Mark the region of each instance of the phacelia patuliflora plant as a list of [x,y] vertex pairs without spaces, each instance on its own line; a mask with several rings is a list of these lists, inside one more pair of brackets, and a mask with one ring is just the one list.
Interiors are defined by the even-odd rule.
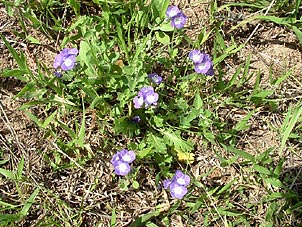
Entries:
[[[189,111],[188,106],[184,108],[174,98],[167,101],[168,92],[167,87],[178,86],[177,81],[172,83],[170,79],[164,79],[172,75],[163,76],[158,72],[148,72],[144,69],[152,69],[144,59],[137,57],[135,61],[122,62],[119,58],[120,54],[115,53],[114,59],[110,64],[110,52],[103,55],[96,50],[103,51],[98,45],[106,45],[99,41],[93,41],[82,40],[79,48],[64,48],[55,58],[53,65],[55,69],[55,76],[63,80],[65,74],[74,69],[77,64],[83,67],[77,69],[77,84],[71,83],[70,87],[78,85],[92,98],[95,108],[100,100],[110,106],[108,114],[115,119],[115,129],[119,132],[125,132],[133,128],[139,131],[130,135],[133,141],[131,150],[123,149],[113,155],[111,162],[115,174],[123,177],[130,174],[139,164],[139,160],[145,158],[158,164],[163,173],[163,178],[167,176],[174,160],[191,162],[194,157],[193,151],[194,147],[192,143],[183,139],[180,124],[184,127],[190,127],[190,122],[199,116],[201,105],[201,97],[196,92],[195,99],[191,112],[197,113],[193,116],[184,116],[184,112]],[[194,68],[189,64],[186,68],[191,68],[189,71],[208,76],[214,76],[214,66],[210,55],[195,49],[188,52],[188,57],[193,63]],[[172,198],[181,199],[187,194],[190,181],[190,177],[177,169],[172,179],[163,181],[164,188],[169,190]],[[170,22],[170,27],[177,30],[185,28],[187,16],[176,6],[170,6],[166,11],[166,16]],[[100,56],[99,60],[104,63],[109,61],[108,67],[102,67],[98,65],[95,56]],[[146,53],[141,56],[147,56],[150,61],[150,56]],[[86,82],[80,86],[79,81]],[[100,81],[100,85],[92,81]],[[100,92],[105,98],[100,98]],[[151,59],[151,63],[157,61]],[[95,88],[101,85],[101,89]],[[139,159],[134,163],[135,158]],[[79,53],[78,63],[77,57]]]

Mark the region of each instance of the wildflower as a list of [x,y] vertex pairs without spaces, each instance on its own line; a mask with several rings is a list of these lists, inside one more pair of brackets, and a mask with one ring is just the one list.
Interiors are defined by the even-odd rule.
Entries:
[[200,63],[203,59],[203,55],[200,50],[194,50],[189,52],[189,57],[193,62],[195,64]]
[[55,71],[54,74],[57,78],[60,78],[64,75],[59,71]]
[[174,181],[178,184],[184,186],[185,186],[189,185],[190,181],[190,177],[182,172],[183,171],[177,170],[173,178],[173,182]]
[[140,116],[134,116],[131,121],[133,122],[131,123],[139,123],[141,120]]
[[130,172],[131,168],[130,169],[130,164],[135,160],[136,156],[134,152],[134,151],[129,150],[129,151],[126,149],[124,149],[118,152],[114,155],[113,156],[111,160],[111,164],[113,165],[115,172],[118,175],[124,176],[126,175]]
[[164,180],[163,183],[163,185],[165,189],[169,189],[170,186],[172,182],[172,180]]
[[162,82],[162,77],[155,73],[151,73],[153,74],[149,74],[148,77],[151,81],[158,85]]
[[170,192],[172,197],[178,199],[182,199],[187,192],[188,191],[186,187],[178,184],[176,182],[172,182],[170,185]]
[[181,12],[177,6],[169,6],[166,12],[166,16],[171,19],[171,26],[179,29],[184,27],[185,23],[186,23],[187,19],[186,15]]
[[185,24],[187,20],[187,17],[182,12],[180,13],[175,16],[171,18],[171,26],[179,29],[184,27]]
[[78,53],[78,50],[75,48],[64,48],[55,58],[53,65],[53,67],[57,69],[59,66],[64,71],[73,69],[75,65],[76,61],[76,57]]
[[169,189],[170,191],[170,193],[173,198],[182,199],[187,192],[188,191],[186,187],[187,186],[189,185],[190,181],[190,177],[179,170],[177,170],[175,174],[172,179],[173,180],[164,180],[163,185],[165,189]]
[[166,16],[169,18],[171,18],[175,16],[179,13],[181,12],[177,6],[172,6],[168,7],[168,8],[166,12]]
[[214,74],[213,63],[211,60],[209,55],[201,52],[198,50],[194,50],[189,52],[189,58],[193,61],[194,65],[195,72],[197,73],[201,73],[206,75],[213,76]]
[[134,106],[137,109],[141,108],[143,105],[144,103],[146,108],[151,105],[157,105],[157,101],[159,96],[158,95],[154,90],[153,87],[149,86],[144,86],[139,92],[137,96],[135,96],[133,100]]

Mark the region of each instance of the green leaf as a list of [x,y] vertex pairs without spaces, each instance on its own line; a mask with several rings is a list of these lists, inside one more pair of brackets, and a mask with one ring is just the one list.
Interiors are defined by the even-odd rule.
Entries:
[[18,54],[15,50],[6,39],[0,32],[0,37],[4,42],[4,43],[9,50],[13,57],[16,61],[21,70],[26,72],[26,74],[29,74],[30,72],[30,70],[28,69],[26,61],[24,55],[22,53]]
[[165,33],[161,31],[157,31],[155,32],[155,36],[157,40],[157,41],[165,45],[169,45],[170,43],[170,36],[169,36]]
[[40,121],[36,116],[29,111],[25,110],[24,112],[27,116],[28,117],[34,122],[38,125],[36,126],[42,127],[42,123]]
[[238,216],[242,215],[242,213],[232,212],[234,211],[229,211],[225,208],[220,207],[216,209],[218,210],[217,211],[220,215],[225,216],[232,216],[230,217],[234,216]]
[[278,179],[274,178],[267,178],[263,180],[266,180],[264,181],[270,184],[275,187],[279,188],[283,188],[284,186],[282,182]]
[[30,197],[24,205],[21,211],[20,210],[20,215],[25,216],[26,216],[35,199],[39,192],[39,188],[36,188],[34,192],[32,193]]
[[166,144],[163,138],[157,136],[152,133],[149,133],[147,136],[147,141],[149,145],[150,146],[155,148],[156,152],[161,153],[165,153],[167,148],[166,149]]
[[60,127],[61,127],[68,132],[69,136],[73,139],[75,139],[73,140],[77,139],[77,136],[75,132],[71,129],[63,122],[59,120],[56,121],[59,123]]
[[251,126],[247,124],[249,123],[248,122],[249,120],[256,111],[257,110],[252,110],[254,111],[249,112],[246,116],[237,123],[234,129],[237,131],[240,131],[248,129]]
[[116,225],[116,210],[114,207],[112,210],[111,218],[110,227],[115,227]]
[[22,217],[21,215],[17,214],[0,214],[0,225],[3,226],[7,226],[8,223],[12,223],[17,221],[21,219]]
[[193,104],[193,106],[195,109],[199,109],[203,107],[203,102],[200,96],[200,93],[198,89],[197,92],[196,92]]
[[272,172],[268,169],[262,166],[256,165],[254,165],[254,167],[255,171],[260,172],[258,173],[269,175],[269,176],[272,175]]
[[138,156],[140,159],[141,159],[147,156],[153,152],[153,146],[149,146],[151,147],[148,147],[144,149],[140,149]]
[[138,182],[134,180],[132,183],[132,187],[135,189],[138,189],[139,187],[139,183]]
[[0,169],[0,174],[1,174],[7,178],[11,180],[15,180],[16,178],[15,174],[12,172],[8,170],[1,168]]
[[185,128],[189,128],[191,126],[190,123],[199,116],[202,112],[202,110],[198,109],[193,109],[189,111],[187,116],[182,116],[180,117],[180,121],[181,127]]
[[85,122],[86,124],[85,119],[85,110],[83,106],[83,113],[81,126],[79,131],[78,136],[77,143],[82,147],[84,147],[85,137],[86,126]]
[[53,120],[57,113],[57,111],[55,111],[48,117],[47,117],[42,125],[42,128],[46,128]]
[[162,24],[160,27],[156,28],[159,29],[161,31],[165,32],[174,31],[174,28],[172,27],[170,23],[166,23]]
[[60,97],[56,95],[55,96],[53,100],[54,101],[60,103],[58,104],[66,105],[75,106],[77,105],[72,102],[64,98]]
[[30,80],[25,76],[29,73],[28,72],[27,70],[19,69],[8,69],[4,70],[4,71],[2,75],[5,77],[15,77],[15,78],[20,80],[24,82],[28,82]]
[[227,146],[223,145],[223,147],[225,147],[227,151],[233,152],[234,153],[252,162],[253,164],[255,160],[254,156],[246,152],[235,148],[230,146]]
[[17,180],[21,180],[22,178],[22,173],[24,165],[24,158],[22,157],[18,166],[17,173],[16,174],[16,178]]
[[41,42],[39,40],[34,37],[29,35],[26,39],[27,40],[31,43],[34,44],[39,44],[40,46]]
[[193,150],[193,143],[188,141],[183,140],[180,135],[180,131],[171,132],[173,131],[170,130],[166,130],[168,131],[163,131],[162,133],[166,139],[167,139],[170,144],[174,146],[176,150],[180,150],[185,152],[189,152]]
[[[296,105],[296,106],[293,111],[293,114],[288,114],[292,112],[292,111],[290,108],[287,115],[287,119],[285,119],[285,120],[282,125],[282,129],[284,129],[284,131],[281,131],[282,135],[281,144],[279,153],[281,154],[281,153],[285,146],[287,140],[290,134],[294,128],[295,124],[297,123],[300,116],[302,112],[302,107],[300,104]],[[290,116],[291,117],[288,124],[287,125],[287,120]]]

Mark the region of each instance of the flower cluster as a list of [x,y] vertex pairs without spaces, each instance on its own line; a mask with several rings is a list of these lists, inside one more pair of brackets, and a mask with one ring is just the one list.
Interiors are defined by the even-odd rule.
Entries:
[[134,106],[137,109],[141,108],[143,105],[144,103],[146,108],[151,105],[157,105],[158,97],[159,97],[157,93],[155,92],[153,87],[149,86],[144,86],[139,92],[137,96],[135,96],[133,100]]
[[188,191],[186,187],[187,186],[189,185],[190,181],[190,177],[182,172],[181,170],[177,170],[175,174],[171,180],[164,180],[163,185],[165,189],[169,189],[170,191],[170,193],[173,198],[182,199],[187,192]]
[[76,57],[78,53],[78,50],[75,48],[64,48],[55,58],[53,65],[54,68],[57,69],[59,67],[64,71],[73,69],[75,65],[76,61]]
[[209,76],[213,76],[214,74],[213,63],[211,60],[209,55],[201,52],[201,51],[198,50],[194,50],[189,52],[189,58],[193,61],[195,68],[195,72],[197,73],[201,73]]
[[179,29],[184,27],[185,24],[187,20],[187,18],[185,14],[183,14],[177,6],[169,6],[166,12],[166,16],[171,19],[171,26]]
[[131,150],[124,149],[118,152],[114,155],[113,156],[111,160],[111,163],[113,166],[116,174],[119,175],[123,176],[127,175],[130,171],[131,170],[130,165],[135,159],[136,157],[135,152]]

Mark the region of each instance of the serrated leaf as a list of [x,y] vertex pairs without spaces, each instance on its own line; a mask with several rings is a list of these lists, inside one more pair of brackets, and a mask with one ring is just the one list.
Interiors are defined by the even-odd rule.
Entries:
[[181,138],[180,133],[179,131],[175,132],[173,132],[169,130],[166,131],[163,131],[162,133],[166,139],[167,139],[169,143],[170,141],[170,145],[175,147],[175,150],[181,150],[185,152],[189,152],[193,150],[193,146],[192,142],[186,141]]
[[163,138],[157,136],[151,133],[149,133],[147,137],[147,141],[150,147],[151,144],[152,148],[153,146],[155,150],[160,153],[164,153],[166,150],[166,145],[163,139]]

